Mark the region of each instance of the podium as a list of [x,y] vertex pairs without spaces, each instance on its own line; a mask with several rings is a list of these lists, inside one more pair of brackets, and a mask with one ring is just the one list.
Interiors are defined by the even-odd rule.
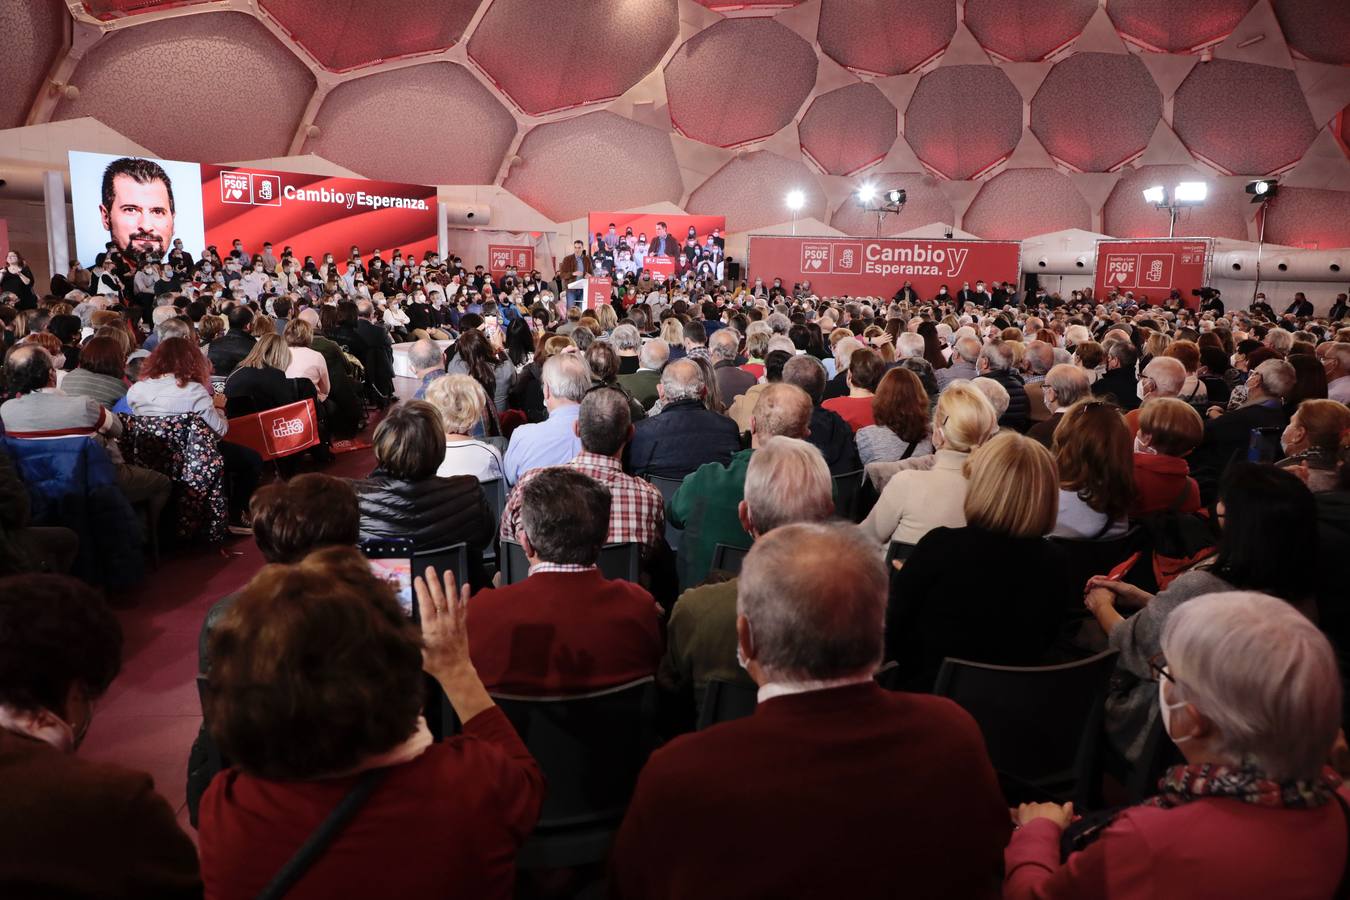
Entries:
[[587,277],[586,293],[583,306],[587,309],[593,309],[610,302],[613,284],[612,279],[605,277]]

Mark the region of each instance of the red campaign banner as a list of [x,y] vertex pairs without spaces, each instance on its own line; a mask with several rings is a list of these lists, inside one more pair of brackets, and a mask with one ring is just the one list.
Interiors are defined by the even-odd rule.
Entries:
[[594,309],[610,302],[613,284],[611,278],[588,277],[586,296],[583,306],[588,309]]
[[1125,241],[1101,240],[1097,241],[1094,292],[1104,298],[1111,290],[1135,292],[1137,298],[1160,302],[1166,299],[1172,290],[1179,291],[1184,301],[1193,308],[1198,307],[1198,299],[1190,292],[1205,285],[1208,280],[1212,241],[1205,239],[1156,239]]
[[644,262],[643,266],[645,270],[651,273],[658,282],[675,277],[675,259],[671,257],[648,257]]
[[318,432],[313,399],[307,399],[302,401],[260,413],[230,418],[226,441],[254,449],[265,461],[299,452],[318,443]]
[[[664,222],[676,249],[684,247],[690,226],[694,228],[699,246],[703,246],[712,231],[717,230],[720,237],[725,237],[725,217],[706,215],[669,215],[605,212],[593,212],[588,215],[587,247],[593,249],[596,233],[607,236],[609,223],[614,223],[618,237],[623,237],[630,226],[636,239],[645,234],[650,249],[656,237],[658,223]],[[667,255],[674,256],[673,252]]]
[[226,255],[237,237],[249,253],[261,253],[263,242],[270,241],[278,258],[287,245],[302,262],[306,255],[322,261],[322,254],[331,252],[340,266],[345,263],[352,245],[358,246],[364,258],[379,248],[387,261],[396,249],[415,256],[438,250],[436,189],[430,186],[208,165],[201,165],[203,212],[206,243]]
[[1019,242],[928,239],[879,239],[750,235],[748,262],[749,278],[763,278],[766,284],[779,277],[787,287],[808,280],[814,293],[824,296],[893,296],[908,280],[921,298],[933,298],[942,284],[955,295],[964,282],[1019,282],[1021,251]]
[[534,250],[533,246],[515,245],[501,245],[489,244],[487,248],[488,254],[488,271],[494,277],[499,277],[504,274],[508,268],[514,267],[518,274],[527,274],[534,269]]

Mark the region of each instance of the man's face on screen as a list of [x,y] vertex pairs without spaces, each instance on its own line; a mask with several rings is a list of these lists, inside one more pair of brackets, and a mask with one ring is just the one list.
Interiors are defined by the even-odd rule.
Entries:
[[100,207],[104,229],[108,230],[118,249],[150,253],[162,256],[168,247],[174,233],[174,214],[171,209],[168,187],[161,179],[142,184],[127,175],[118,175],[113,182],[113,204],[111,209]]

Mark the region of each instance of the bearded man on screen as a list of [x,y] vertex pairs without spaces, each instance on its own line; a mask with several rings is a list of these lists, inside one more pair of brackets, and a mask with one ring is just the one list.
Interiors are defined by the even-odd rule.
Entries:
[[137,255],[148,254],[156,261],[162,259],[173,238],[175,207],[171,180],[163,168],[151,159],[124,157],[114,161],[106,168],[102,178],[100,212],[103,228],[107,230],[119,250]]

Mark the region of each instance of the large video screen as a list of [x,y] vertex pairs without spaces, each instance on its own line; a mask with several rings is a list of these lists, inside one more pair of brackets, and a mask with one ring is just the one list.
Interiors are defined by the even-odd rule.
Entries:
[[109,241],[121,250],[166,254],[178,238],[184,249],[196,259],[209,244],[226,255],[237,238],[249,252],[260,252],[264,241],[272,242],[277,253],[289,245],[298,258],[332,253],[343,260],[353,244],[365,254],[377,249],[420,255],[437,249],[437,208],[435,187],[427,186],[71,151],[70,162],[77,258],[88,267]]
[[725,249],[725,217],[704,215],[666,215],[608,212],[593,212],[588,215],[589,246],[594,262],[593,274],[620,277],[649,269],[657,278],[703,275],[719,279],[723,276]]

